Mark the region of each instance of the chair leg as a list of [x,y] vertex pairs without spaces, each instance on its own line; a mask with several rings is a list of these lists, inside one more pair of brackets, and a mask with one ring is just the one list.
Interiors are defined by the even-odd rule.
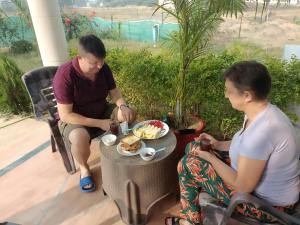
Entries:
[[76,169],[73,157],[71,151],[70,146],[66,144],[65,143],[61,134],[58,127],[57,123],[51,123],[53,122],[49,120],[49,125],[52,133],[51,137],[53,137],[54,141],[56,144],[56,146],[60,153],[65,167],[68,173],[72,174],[76,172]]
[[60,153],[62,157],[65,167],[68,173],[73,174],[76,172],[76,169],[73,157],[71,151],[70,146],[64,142],[62,137],[61,137],[59,138],[58,139],[58,143],[57,143],[59,147]]
[[65,141],[64,143],[65,147],[65,152],[68,158],[69,169],[66,170],[71,174],[74,174],[76,171],[76,167],[73,156],[71,151],[71,147],[69,143],[68,145]]
[[53,153],[57,151],[56,146],[55,140],[52,134],[51,135],[51,141],[52,151]]

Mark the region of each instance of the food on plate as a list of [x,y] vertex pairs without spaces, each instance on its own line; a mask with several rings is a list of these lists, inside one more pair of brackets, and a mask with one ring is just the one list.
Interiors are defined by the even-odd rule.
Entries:
[[122,139],[121,140],[121,147],[123,151],[127,151],[133,153],[135,153],[141,146],[141,142],[139,138],[133,135],[128,135],[130,136],[127,136]]
[[162,129],[159,127],[152,125],[149,123],[150,124],[146,124],[141,127],[140,127],[135,130],[135,134],[140,137],[142,138],[146,138],[151,139],[158,138],[160,137],[160,133]]
[[164,126],[162,122],[158,120],[152,120],[154,121],[150,121],[149,124],[150,125],[152,125],[159,128],[163,129]]

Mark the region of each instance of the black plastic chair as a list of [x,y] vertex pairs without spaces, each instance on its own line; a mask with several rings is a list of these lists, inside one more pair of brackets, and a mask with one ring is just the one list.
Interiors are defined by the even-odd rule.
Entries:
[[51,140],[52,152],[54,152],[58,149],[62,157],[63,162],[66,169],[68,173],[72,174],[76,172],[76,168],[69,143],[64,141],[62,136],[59,130],[58,123],[59,117],[58,119],[57,104],[54,95],[52,86],[53,78],[58,68],[54,66],[49,67],[44,67],[32,70],[26,73],[22,76],[22,80],[24,83],[31,99],[33,107],[35,118],[38,120],[42,120],[48,123],[51,133]]

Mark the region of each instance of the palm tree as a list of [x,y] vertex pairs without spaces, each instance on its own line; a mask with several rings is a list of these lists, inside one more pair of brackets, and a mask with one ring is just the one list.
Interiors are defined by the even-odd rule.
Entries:
[[186,113],[186,107],[185,102],[187,94],[186,78],[191,62],[203,54],[207,47],[217,27],[222,21],[222,16],[228,16],[228,15],[237,17],[237,13],[242,13],[246,6],[244,0],[170,0],[161,5],[157,5],[157,7],[153,14],[160,9],[175,17],[179,25],[179,31],[176,32],[169,35],[169,39],[173,42],[172,48],[176,54],[177,52],[180,64],[176,82],[176,117],[178,124],[184,125],[184,117]]

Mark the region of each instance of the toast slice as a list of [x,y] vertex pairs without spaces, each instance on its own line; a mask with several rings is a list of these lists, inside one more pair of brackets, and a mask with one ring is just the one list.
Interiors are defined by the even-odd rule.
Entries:
[[121,147],[126,151],[135,152],[141,147],[141,143],[140,138],[137,137],[133,135],[130,135],[122,139],[121,140]]

